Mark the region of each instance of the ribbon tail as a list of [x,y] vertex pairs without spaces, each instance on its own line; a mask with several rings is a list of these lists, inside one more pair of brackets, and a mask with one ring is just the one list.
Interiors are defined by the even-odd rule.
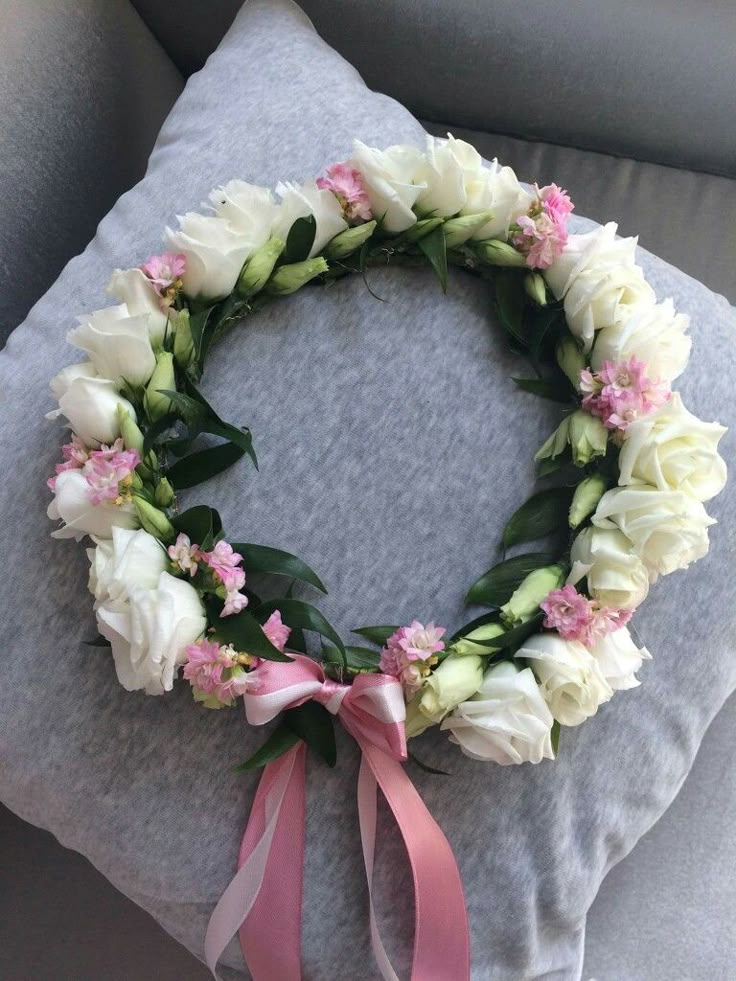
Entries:
[[237,872],[215,907],[205,935],[205,961],[216,979],[216,964],[232,939],[238,934],[244,957],[254,981],[301,981],[301,919],[304,853],[305,803],[305,745],[301,742],[290,751],[266,766],[258,787],[240,849]]
[[378,932],[371,893],[376,831],[376,790],[379,785],[397,822],[407,849],[413,876],[415,896],[415,929],[413,963],[411,981],[468,981],[470,975],[469,930],[461,879],[449,842],[427,809],[401,764],[374,746],[361,741],[362,757],[358,788],[358,803],[363,851],[369,890],[371,939],[375,956],[384,981],[398,981]]

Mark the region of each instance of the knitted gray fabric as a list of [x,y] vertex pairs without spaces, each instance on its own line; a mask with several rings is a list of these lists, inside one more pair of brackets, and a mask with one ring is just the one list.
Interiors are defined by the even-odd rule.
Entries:
[[[240,711],[208,712],[195,705],[185,684],[163,699],[127,693],[118,685],[109,654],[81,644],[95,632],[83,547],[50,539],[45,481],[59,455],[60,430],[46,420],[48,377],[73,358],[64,337],[76,314],[105,305],[104,287],[112,267],[134,265],[159,248],[162,228],[176,214],[198,206],[212,186],[236,176],[265,184],[310,175],[347,153],[354,135],[373,145],[423,141],[422,128],[401,106],[366,89],[353,69],[325,45],[288,0],[249,3],[203,71],[192,78],[163,128],[144,181],[120,199],[85,252],[71,262],[0,355],[2,482],[5,653],[0,670],[0,796],[14,811],[85,854],[116,884],[199,956],[209,913],[233,872],[238,845],[258,776],[235,776],[230,768],[260,744],[264,735],[246,727]],[[322,609],[344,634],[356,625],[432,617],[451,628],[461,622],[463,591],[495,560],[502,524],[533,487],[532,453],[555,423],[555,407],[514,390],[509,378],[523,369],[507,352],[482,284],[457,274],[444,298],[428,271],[388,271],[371,276],[378,302],[359,281],[304,291],[263,311],[212,354],[203,388],[225,417],[252,426],[261,473],[244,463],[185,496],[220,508],[230,538],[266,542],[298,553],[315,567],[331,589]],[[641,671],[642,688],[615,697],[590,723],[563,732],[557,763],[504,768],[468,761],[437,732],[421,738],[417,753],[453,773],[448,779],[410,770],[417,787],[451,841],[464,879],[472,929],[474,979],[578,978],[586,913],[606,870],[626,853],[671,802],[688,770],[705,728],[736,683],[733,557],[736,497],[731,484],[709,509],[722,523],[713,529],[711,553],[696,568],[659,582],[636,620],[639,633],[655,657]],[[310,761],[304,932],[305,979],[375,978],[369,950],[366,895],[354,805],[357,748],[341,733],[335,771]],[[695,351],[680,388],[693,411],[735,427],[734,403],[723,359],[733,357],[734,313],[725,300],[643,251],[639,258],[657,292],[691,315]],[[400,839],[384,812],[377,867],[377,909],[396,968],[406,969],[412,922],[410,878]],[[233,946],[227,963],[243,963]]]

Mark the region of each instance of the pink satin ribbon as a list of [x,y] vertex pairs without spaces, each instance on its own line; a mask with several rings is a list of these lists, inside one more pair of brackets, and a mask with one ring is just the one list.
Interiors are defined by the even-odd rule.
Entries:
[[[358,787],[359,820],[369,895],[371,943],[383,981],[398,981],[379,934],[373,905],[372,886],[376,835],[377,787],[381,787],[404,839],[412,870],[415,898],[415,935],[411,981],[466,981],[469,977],[469,942],[467,918],[460,875],[448,841],[428,811],[400,763],[406,759],[404,724],[405,708],[401,687],[395,679],[382,675],[358,675],[350,687],[326,679],[320,664],[298,654],[291,663],[264,661],[252,674],[252,683],[244,699],[249,723],[263,725],[284,710],[314,699],[336,715],[362,748],[362,756]],[[301,916],[304,851],[305,782],[305,746],[301,743],[266,767],[255,797],[240,851],[238,871],[215,908],[205,938],[205,959],[216,978],[216,965],[230,940],[238,933],[243,953],[254,981],[301,981]]]

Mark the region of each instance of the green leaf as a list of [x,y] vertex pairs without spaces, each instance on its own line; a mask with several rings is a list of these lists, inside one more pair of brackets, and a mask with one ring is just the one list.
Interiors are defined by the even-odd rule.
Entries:
[[378,672],[380,666],[380,652],[372,648],[345,646],[345,657],[344,662],[338,649],[326,642],[323,646],[323,656],[326,661],[346,667],[353,674]]
[[235,445],[230,441],[222,444],[195,452],[180,459],[166,470],[166,476],[177,490],[187,489],[197,485],[224,471],[233,465],[245,455],[245,451],[239,446]]
[[419,240],[417,244],[429,261],[440,283],[443,292],[447,292],[448,272],[447,255],[444,228],[440,225]]
[[279,725],[269,736],[263,745],[247,760],[234,768],[234,772],[245,772],[262,767],[278,758],[288,751],[300,741],[300,737],[292,728],[282,721]]
[[571,404],[575,401],[573,391],[569,384],[558,381],[539,379],[527,379],[514,377],[512,379],[519,388],[529,393],[563,404]]
[[269,660],[283,662],[289,662],[291,658],[277,649],[268,639],[263,631],[261,624],[249,611],[245,610],[227,617],[218,617],[210,622],[214,629],[214,636],[221,644],[231,644],[238,651]]
[[572,464],[572,458],[570,448],[566,447],[561,454],[553,458],[549,457],[538,462],[537,469],[537,473],[540,478],[545,477],[557,472],[566,466]]
[[499,615],[497,611],[484,614],[478,617],[466,624],[462,626],[453,634],[448,643],[449,644],[465,636],[477,628],[486,625],[490,623],[499,622]]
[[544,552],[519,555],[497,564],[482,576],[472,585],[465,598],[466,605],[480,605],[492,607],[499,607],[505,603],[530,572],[554,563],[554,556]]
[[336,747],[333,716],[325,707],[313,701],[308,701],[302,705],[286,711],[283,716],[285,724],[314,751],[324,759],[328,766],[334,767],[336,762]]
[[307,259],[314,243],[317,225],[314,215],[297,218],[288,232],[285,248],[281,258],[283,264],[289,264],[301,262]]
[[178,410],[184,422],[190,430],[190,436],[206,433],[222,437],[242,448],[244,452],[252,453],[251,445],[252,441],[250,432],[247,427],[239,428],[223,421],[197,392],[198,398],[181,392],[168,390],[161,390],[160,394],[166,395]]
[[504,529],[503,543],[506,548],[526,542],[542,538],[567,525],[567,516],[574,489],[566,487],[554,487],[536,493],[530,498],[514,513]]
[[523,347],[528,347],[524,332],[523,322],[526,297],[523,286],[523,277],[517,272],[510,270],[498,270],[495,275],[495,282],[496,300],[499,318],[504,329],[511,337]]
[[525,622],[493,638],[492,643],[494,647],[507,652],[512,648],[517,648],[529,637],[538,631],[542,625],[544,614],[540,611]]
[[551,742],[553,751],[556,757],[558,752],[561,727],[559,721],[555,720],[551,729]]
[[220,515],[216,510],[205,505],[197,505],[177,515],[171,521],[177,531],[182,532],[188,536],[193,544],[197,544],[204,551],[211,549],[223,529]]
[[381,647],[384,646],[389,637],[400,628],[396,625],[379,625],[375,626],[366,626],[354,629],[351,632],[359,635]]
[[317,633],[331,642],[339,649],[344,661],[345,655],[345,647],[338,634],[329,622],[317,608],[306,602],[288,597],[279,599],[270,600],[258,607],[255,612],[259,618],[265,621],[276,609],[281,612],[283,622],[291,628],[310,630]]
[[206,336],[208,332],[208,322],[215,305],[210,305],[195,313],[190,313],[189,325],[195,352],[195,360],[201,365],[207,349]]
[[96,637],[90,640],[83,641],[84,646],[99,648],[111,648],[111,642],[105,637],[98,633]]
[[433,775],[451,776],[451,774],[447,771],[435,768],[423,762],[412,752],[408,750],[407,754],[409,759],[423,771]]
[[307,564],[291,553],[266,546],[247,543],[233,543],[233,549],[243,555],[245,568],[250,573],[261,573],[285,576],[311,584],[323,593],[327,593],[327,589],[317,575]]
[[152,424],[147,429],[144,436],[143,457],[153,448],[158,444],[168,442],[163,438],[166,433],[174,428],[178,421],[178,416],[174,413],[167,413]]

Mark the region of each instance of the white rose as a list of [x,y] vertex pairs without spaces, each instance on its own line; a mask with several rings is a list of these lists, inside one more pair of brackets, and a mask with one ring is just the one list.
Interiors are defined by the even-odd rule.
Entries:
[[468,700],[458,705],[454,712],[443,721],[441,728],[450,731],[450,741],[460,745],[463,753],[473,759],[493,761],[502,765],[517,764],[526,762],[539,763],[543,759],[554,759],[551,741],[551,731],[554,720],[530,668],[520,669],[506,660],[488,670],[479,691]]
[[142,529],[136,530],[117,526],[112,528],[112,540],[97,539],[96,547],[86,550],[90,561],[89,590],[95,597],[95,608],[106,602],[126,600],[135,589],[155,589],[161,573],[166,571],[168,564],[165,551],[158,540]]
[[446,140],[438,139],[428,136],[425,160],[420,172],[420,181],[426,185],[417,198],[417,210],[422,215],[445,217],[457,215],[466,204],[467,194],[465,187],[465,169],[462,152],[456,153],[460,142],[451,137]]
[[460,214],[471,215],[486,211],[493,211],[493,218],[472,234],[475,240],[506,239],[510,224],[528,211],[533,199],[519,182],[511,167],[501,166],[495,158],[487,168],[476,150],[462,141],[453,141],[454,151],[463,164],[466,201]]
[[316,223],[315,238],[309,253],[309,258],[320,254],[328,242],[338,234],[348,228],[340,205],[336,197],[331,191],[319,189],[314,181],[309,181],[300,185],[292,182],[280,182],[275,189],[281,200],[277,216],[273,228],[273,234],[286,241],[289,231],[296,220],[302,217],[314,216]]
[[74,538],[78,541],[86,535],[103,539],[110,538],[114,527],[135,528],[139,525],[133,506],[127,503],[120,505],[108,500],[96,506],[91,502],[89,496],[89,486],[82,472],[76,469],[60,472],[55,478],[54,497],[47,510],[48,517],[53,520],[62,520],[65,526],[52,532],[52,537],[61,539]]
[[114,380],[123,379],[136,387],[143,385],[149,380],[155,366],[155,357],[150,341],[148,325],[148,315],[130,316],[126,304],[99,310],[79,318],[79,326],[67,332],[67,342],[84,351],[89,357],[98,375]]
[[[73,381],[79,378],[93,378],[97,377],[97,373],[91,361],[86,361],[67,366],[51,379],[50,388],[57,401],[67,392]],[[59,410],[55,410],[47,416],[53,419],[60,414]]]
[[646,597],[649,589],[649,576],[646,568],[634,550],[632,542],[617,528],[587,527],[575,538],[570,552],[571,568],[567,583],[575,584],[586,577],[590,594],[604,606],[619,609],[633,609],[640,605]]
[[390,147],[383,151],[369,147],[356,139],[353,150],[353,157],[348,163],[361,173],[374,217],[387,232],[395,234],[405,230],[415,223],[417,219],[413,209],[419,195],[426,189],[426,185],[419,177],[425,164],[422,153],[414,147],[401,145]]
[[254,249],[250,235],[237,230],[229,220],[215,216],[205,216],[191,212],[178,217],[180,227],[177,231],[167,228],[165,232],[165,241],[170,250],[185,255],[186,268],[182,279],[184,291],[189,298],[221,299],[233,291],[243,265]]
[[118,412],[119,408],[126,412],[135,420],[135,412],[132,405],[118,393],[114,382],[105,378],[78,376],[71,383],[59,399],[59,411],[68,420],[73,431],[87,446],[97,447],[101,444],[112,444],[120,434]]
[[727,475],[726,464],[717,451],[718,443],[727,430],[721,425],[700,420],[685,408],[678,393],[674,393],[668,403],[657,410],[641,417],[627,428],[619,456],[620,485],[650,484],[661,490],[681,490],[700,501],[705,501],[717,495],[724,487]]
[[617,362],[627,360],[634,357],[646,363],[648,375],[653,379],[670,383],[684,371],[690,356],[691,340],[687,333],[689,319],[686,315],[676,313],[671,298],[661,303],[638,308],[626,319],[603,327],[598,331],[591,354],[591,364],[594,371],[598,371],[606,360]]
[[119,682],[129,691],[143,689],[148,694],[161,694],[172,689],[176,669],[186,661],[186,647],[198,639],[205,630],[207,621],[196,589],[190,583],[162,572],[154,589],[134,589],[127,600],[111,600],[99,606],[97,616],[99,632],[110,641]]
[[601,499],[592,520],[594,525],[601,528],[619,528],[631,541],[634,548],[649,572],[650,581],[679,569],[683,569],[706,554],[709,548],[708,527],[716,522],[706,514],[703,504],[681,491],[663,491],[648,485],[615,488],[607,492]]
[[269,239],[280,208],[269,189],[239,180],[232,180],[226,184],[213,190],[209,196],[217,216],[227,220],[236,231],[245,235],[249,241],[251,253],[255,251]]
[[640,668],[643,660],[651,659],[651,655],[646,648],[639,648],[634,642],[629,631],[625,626],[606,635],[598,641],[591,651],[606,681],[614,691],[631,689],[641,684],[635,675]]
[[161,307],[161,298],[149,279],[139,267],[125,270],[119,269],[114,270],[107,287],[108,294],[125,303],[130,316],[145,316],[151,345],[158,346],[162,344],[166,331],[168,315]]
[[653,306],[655,302],[654,290],[646,281],[642,269],[635,264],[636,238],[616,238],[617,224],[610,223],[585,235],[570,235],[562,253],[543,274],[557,299],[564,299],[564,309],[569,330],[581,340],[586,351],[590,350],[597,330],[625,322],[640,308]]
[[599,706],[610,699],[613,693],[591,653],[581,643],[565,640],[555,633],[539,633],[526,640],[514,657],[531,661],[530,665],[539,683],[543,695],[555,719],[565,726],[576,726],[595,715]]

